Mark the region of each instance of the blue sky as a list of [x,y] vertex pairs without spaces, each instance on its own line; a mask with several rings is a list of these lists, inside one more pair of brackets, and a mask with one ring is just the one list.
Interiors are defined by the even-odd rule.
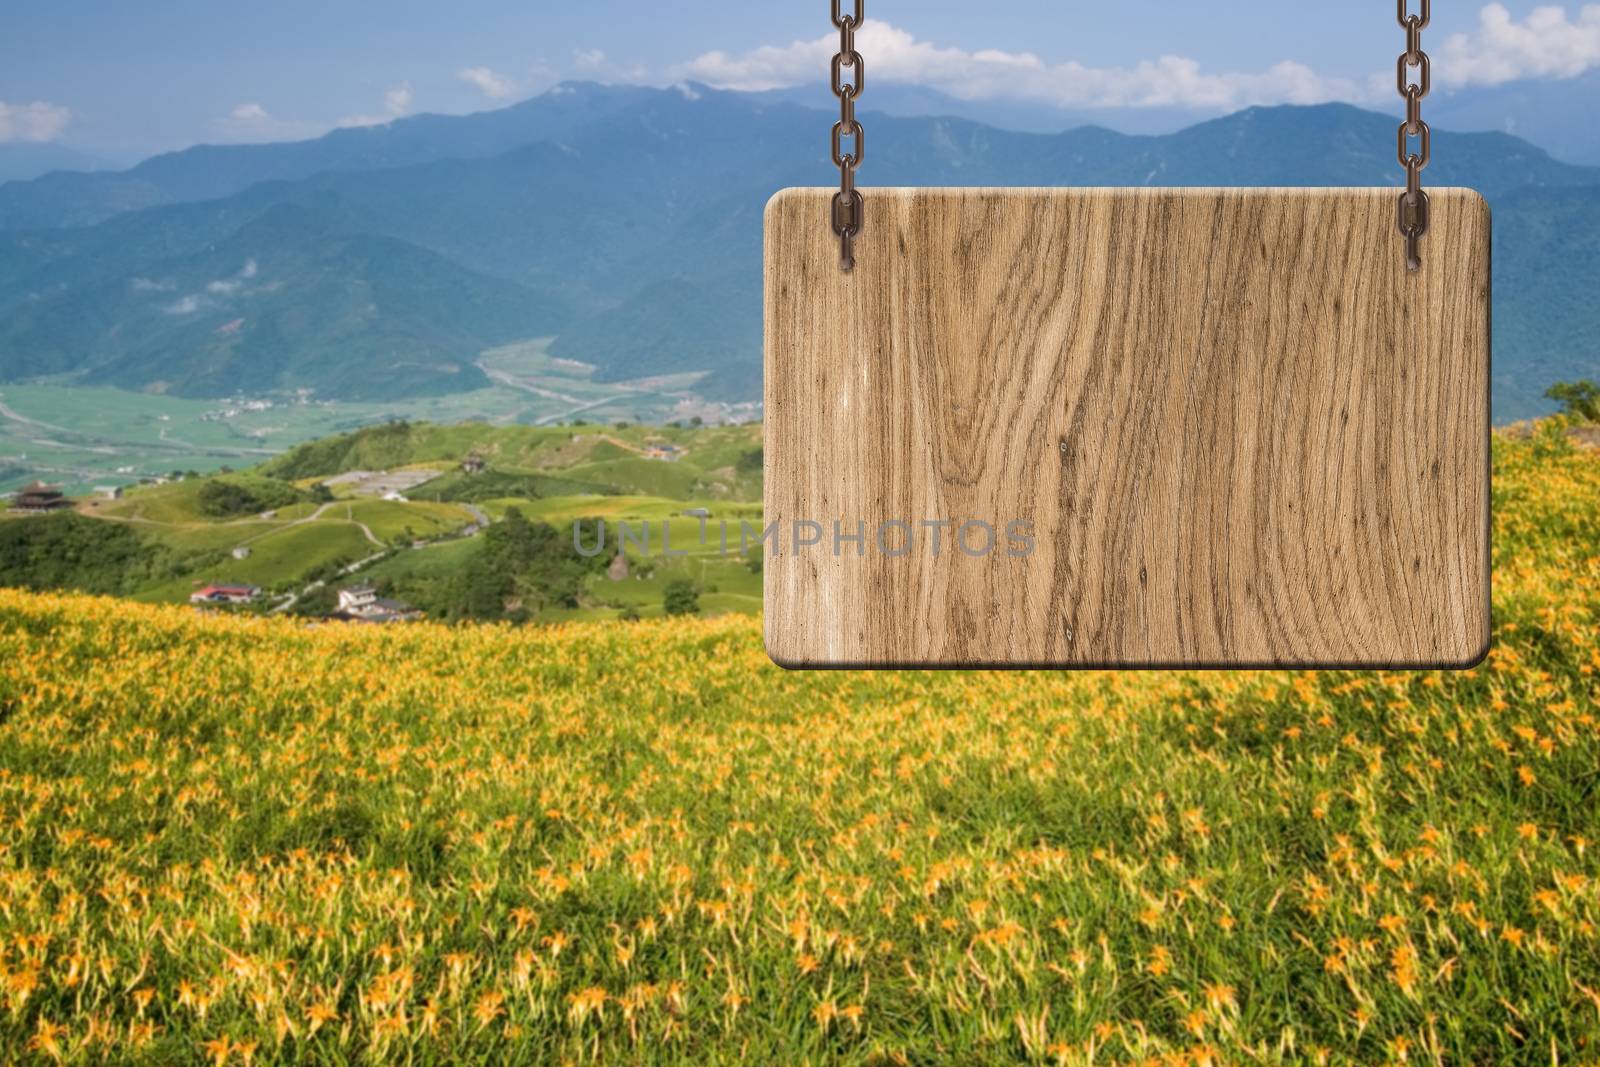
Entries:
[[[569,78],[666,84],[692,78],[737,89],[822,81],[828,5],[820,0],[584,0],[566,3],[319,0],[243,5],[177,0],[152,3],[8,0],[0,10],[0,141],[55,142],[125,159],[198,142],[258,141],[313,136],[341,123],[371,123],[421,111],[459,113],[509,103]],[[1062,4],[1059,0],[869,0],[863,48],[876,81],[927,86],[954,95],[1102,112],[1114,127],[1118,112],[1163,107],[1214,113],[1252,104],[1340,99],[1393,108],[1393,62],[1404,41],[1387,0],[1284,4],[1151,0],[1115,5]],[[1560,80],[1600,67],[1600,5],[1508,3],[1438,3],[1426,39],[1442,90],[1533,79]]]

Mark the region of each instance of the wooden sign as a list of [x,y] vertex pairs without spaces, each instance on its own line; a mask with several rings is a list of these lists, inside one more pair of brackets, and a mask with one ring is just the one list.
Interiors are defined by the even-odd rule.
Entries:
[[1466,666],[1483,657],[1489,641],[1489,512],[1490,216],[1483,199],[1469,190],[1434,190],[1422,271],[1408,273],[1393,190],[941,189],[871,190],[854,272],[842,273],[828,220],[832,190],[785,190],[768,204],[766,226],[765,622],[768,653],[783,666]]

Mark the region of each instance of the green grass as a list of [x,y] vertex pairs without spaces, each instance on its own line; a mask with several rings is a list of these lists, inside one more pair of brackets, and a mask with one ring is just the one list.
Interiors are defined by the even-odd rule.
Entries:
[[388,542],[402,539],[429,539],[457,531],[473,522],[472,514],[458,505],[413,501],[404,503],[370,499],[363,499],[335,506],[327,515],[334,518],[343,517],[366,524],[380,541]]
[[[1494,649],[1474,671],[1034,672],[783,672],[768,661],[755,617],[526,627],[316,626],[0,590],[0,1044],[9,1059],[89,1063],[834,1064],[1588,1064],[1600,1049],[1600,462],[1543,430],[1535,441],[1495,441]],[[461,541],[384,561],[442,576],[474,544]]]
[[641,577],[637,571],[625,580],[615,581],[603,575],[590,579],[587,590],[594,604],[585,608],[548,612],[541,618],[546,622],[567,621],[592,622],[618,618],[631,609],[642,618],[662,617],[666,587],[673,579],[688,578],[700,589],[700,614],[707,617],[729,614],[759,614],[762,604],[762,576],[751,572],[744,559],[701,553],[683,559],[652,559],[649,577]]
[[251,554],[246,560],[236,560],[227,556],[184,577],[167,581],[140,592],[135,598],[147,602],[180,601],[186,599],[195,587],[213,582],[254,584],[270,592],[289,592],[300,588],[309,574],[330,565],[351,563],[384,551],[370,543],[355,525],[340,521],[281,526],[248,540]]

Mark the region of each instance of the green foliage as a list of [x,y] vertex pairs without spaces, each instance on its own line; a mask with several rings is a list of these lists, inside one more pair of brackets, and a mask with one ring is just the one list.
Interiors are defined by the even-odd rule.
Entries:
[[283,455],[263,465],[262,470],[272,476],[291,481],[326,477],[356,469],[385,469],[410,463],[413,450],[413,425],[405,420],[393,420],[378,425],[301,444]]
[[1600,383],[1585,379],[1574,382],[1558,382],[1545,391],[1545,397],[1561,404],[1565,413],[1590,422],[1600,422]]
[[699,591],[695,583],[688,579],[675,579],[667,584],[664,593],[663,607],[666,614],[670,616],[696,615],[700,612]]
[[130,525],[92,519],[70,512],[0,522],[0,584],[36,591],[71,590],[100,594],[126,594],[149,581],[170,575],[177,560],[170,551],[151,543]]
[[443,502],[478,503],[507,499],[537,500],[549,497],[589,495],[614,496],[621,492],[615,487],[601,482],[570,478],[558,475],[488,471],[475,475],[448,475],[419,490],[420,495]]
[[308,497],[292,485],[274,479],[251,477],[245,478],[219,477],[207,480],[199,489],[196,500],[202,515],[214,519],[226,519],[258,514],[299,503]]
[[[448,620],[528,620],[546,608],[577,608],[585,578],[603,568],[603,561],[586,559],[575,552],[570,539],[549,524],[529,521],[520,509],[513,507],[482,535],[482,549],[468,561],[445,588],[444,603],[426,604],[419,598],[413,601],[436,617]],[[410,598],[409,590],[401,586],[399,593]]]

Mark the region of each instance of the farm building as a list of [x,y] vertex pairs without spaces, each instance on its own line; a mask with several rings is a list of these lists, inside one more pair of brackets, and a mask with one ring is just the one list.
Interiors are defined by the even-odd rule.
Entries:
[[211,584],[191,594],[190,602],[197,605],[214,604],[251,604],[262,594],[259,587],[247,585]]
[[334,617],[352,621],[375,622],[390,622],[407,621],[421,617],[421,613],[403,602],[379,597],[375,587],[364,583],[339,590],[339,607]]

